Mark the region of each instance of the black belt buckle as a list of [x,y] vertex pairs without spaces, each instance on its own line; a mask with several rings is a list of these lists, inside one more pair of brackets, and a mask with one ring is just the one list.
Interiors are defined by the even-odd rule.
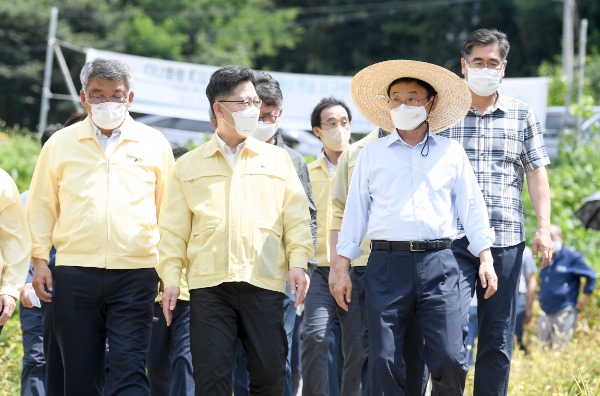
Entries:
[[[414,243],[416,242],[418,243],[421,241],[410,241],[410,251],[413,252],[422,252],[426,251],[426,248],[419,249],[414,247]],[[427,245],[426,243],[425,245]]]

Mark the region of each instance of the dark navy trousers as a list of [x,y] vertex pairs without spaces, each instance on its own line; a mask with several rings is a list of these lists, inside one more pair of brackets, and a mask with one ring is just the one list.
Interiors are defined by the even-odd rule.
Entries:
[[23,354],[21,378],[21,396],[45,396],[46,361],[44,357],[43,342],[42,317],[41,310],[39,307],[26,308],[20,303],[20,319],[23,342]]
[[190,306],[189,301],[178,300],[175,308],[172,312],[172,325],[167,326],[160,303],[154,303],[154,316],[159,320],[153,323],[151,343],[148,355],[148,361],[147,366],[150,385],[150,392],[152,396],[194,396],[194,390],[192,360],[190,346]]
[[524,242],[514,246],[501,248],[491,248],[495,271],[498,278],[498,291],[487,300],[483,298],[485,291],[481,286],[478,280],[479,258],[472,255],[467,249],[469,243],[468,238],[464,237],[455,241],[452,248],[461,271],[461,285],[464,334],[466,338],[468,318],[468,309],[474,292],[477,293],[478,303],[477,310],[479,334],[475,363],[474,394],[478,396],[502,396],[507,394],[512,353],[514,339],[519,278],[521,270]]
[[[149,395],[149,384],[146,374],[146,360],[150,342],[154,300],[157,293],[158,276],[154,268],[120,270],[64,266],[57,265],[55,269],[54,318],[54,328],[64,365],[65,395],[84,395],[94,396],[113,395],[134,396]],[[106,379],[105,355],[107,337],[110,342],[110,354],[108,374]]]
[[462,334],[461,312],[458,265],[450,249],[440,251],[422,252],[394,251],[372,251],[367,266],[366,289],[367,318],[370,343],[368,370],[372,395],[407,396],[407,372],[403,354],[410,322],[416,319],[425,340],[423,357],[431,374],[434,396],[462,396],[468,368]]

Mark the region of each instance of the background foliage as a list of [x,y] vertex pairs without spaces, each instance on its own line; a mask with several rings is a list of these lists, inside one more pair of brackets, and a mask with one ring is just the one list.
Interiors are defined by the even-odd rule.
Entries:
[[[562,77],[557,56],[561,50],[562,18],[562,1],[534,0],[423,0],[418,2],[366,0],[199,0],[3,0],[0,5],[0,117],[10,126],[17,124],[34,130],[38,122],[50,7],[59,7],[57,38],[83,48],[89,47],[158,58],[215,65],[236,64],[267,70],[340,75],[352,75],[365,66],[381,60],[399,58],[422,60],[442,65],[459,73],[459,44],[466,34],[479,27],[495,27],[507,33],[512,45],[509,57],[508,77],[534,76],[539,74]],[[589,20],[588,51],[591,55],[587,74],[590,80],[588,91],[598,101],[600,93],[600,4],[597,0],[577,0],[577,19],[585,17]],[[85,58],[83,53],[63,48],[75,85],[79,88],[78,75]],[[73,104],[53,99],[48,123],[62,122],[73,110]],[[51,92],[66,93],[66,86],[55,61]]]

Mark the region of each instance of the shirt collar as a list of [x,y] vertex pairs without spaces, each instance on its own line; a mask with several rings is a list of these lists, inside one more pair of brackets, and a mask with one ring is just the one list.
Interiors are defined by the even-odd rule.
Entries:
[[[123,140],[141,141],[145,132],[145,131],[138,127],[136,127],[137,122],[127,113],[124,121],[122,125],[113,132],[119,131]],[[97,128],[91,121],[91,117],[89,116],[82,122],[82,126],[77,129],[77,137],[79,140],[86,139],[93,139],[97,134]]]
[[112,136],[108,137],[107,136],[102,134],[101,130],[93,123],[92,122],[92,127],[98,139],[99,140],[104,137],[106,139],[117,139],[120,137],[121,133],[120,127],[116,129],[113,130],[111,135]]
[[231,149],[220,137],[217,130],[214,134],[216,138],[216,140],[221,150],[225,153],[231,155],[239,155],[245,144],[247,139],[243,141],[237,146],[236,153],[233,153]]
[[[397,130],[394,130],[394,131],[384,138],[384,139],[388,139],[386,141],[386,145],[389,146],[393,144],[393,143],[397,141],[401,144],[409,146],[400,136]],[[428,136],[430,139],[430,143],[437,143],[438,139],[440,138],[437,134],[433,134],[429,129],[428,132],[421,142],[420,142],[414,147],[417,147],[425,143],[425,142]]]
[[[218,151],[225,153],[224,147],[226,146],[225,142],[220,138],[216,130],[213,135],[213,138],[206,143],[202,145],[206,150],[204,158],[207,158],[213,155]],[[248,137],[238,146],[238,150],[236,153],[244,149],[252,151],[256,153],[260,153],[264,148],[269,146],[269,145],[256,139],[252,137]],[[232,151],[227,147],[230,153]]]
[[[507,96],[503,95],[498,92],[498,95],[495,102],[494,103],[489,112],[486,112],[486,114],[490,114],[493,113],[498,110],[504,113],[508,112],[508,111],[510,107],[510,100]],[[480,114],[479,111],[471,107],[470,112],[478,114]]]

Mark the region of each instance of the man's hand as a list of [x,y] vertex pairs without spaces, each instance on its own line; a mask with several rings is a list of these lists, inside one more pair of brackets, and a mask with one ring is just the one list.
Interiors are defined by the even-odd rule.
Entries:
[[526,309],[524,317],[524,322],[525,324],[529,324],[531,321],[533,315],[532,310],[528,308],[529,309]]
[[576,306],[577,311],[581,311],[583,309],[587,303],[589,296],[590,295],[584,294],[578,299]]
[[44,260],[37,258],[33,258],[32,260],[34,267],[34,273],[33,277],[32,284],[37,296],[41,300],[45,302],[52,302],[52,294],[46,291],[46,287],[50,292],[53,290],[52,274],[48,266],[48,262]]
[[352,287],[352,283],[348,271],[350,264],[350,260],[345,257],[336,255],[336,256],[332,261],[336,261],[333,267],[335,269],[330,269],[329,278],[329,285],[330,291],[339,306],[346,311],[348,311],[348,307],[347,303],[351,303]]
[[180,294],[180,288],[177,286],[172,286],[164,289],[162,296],[162,307],[167,326],[170,326],[172,319],[172,310],[174,310],[176,306],[177,300]]
[[1,311],[0,320],[0,326],[3,326],[6,322],[13,314],[16,307],[16,300],[12,296],[8,295],[0,295],[0,313]]
[[24,308],[31,308],[34,306],[33,305],[29,298],[29,291],[34,289],[33,288],[32,283],[26,283],[22,288],[20,292],[20,301]]
[[294,306],[297,307],[304,302],[306,295],[308,291],[310,281],[309,276],[305,273],[303,269],[295,267],[290,269],[288,273],[288,278],[290,286],[290,291],[292,295],[296,295]]
[[493,295],[497,291],[498,285],[498,279],[493,266],[493,258],[489,248],[482,251],[479,255],[480,261],[479,274],[479,278],[481,286],[486,290],[484,297],[486,300]]
[[533,258],[537,260],[539,253],[541,253],[542,259],[540,266],[540,268],[544,268],[548,265],[552,258],[553,254],[553,247],[549,229],[542,229],[538,228],[533,239],[532,246],[532,250]]

